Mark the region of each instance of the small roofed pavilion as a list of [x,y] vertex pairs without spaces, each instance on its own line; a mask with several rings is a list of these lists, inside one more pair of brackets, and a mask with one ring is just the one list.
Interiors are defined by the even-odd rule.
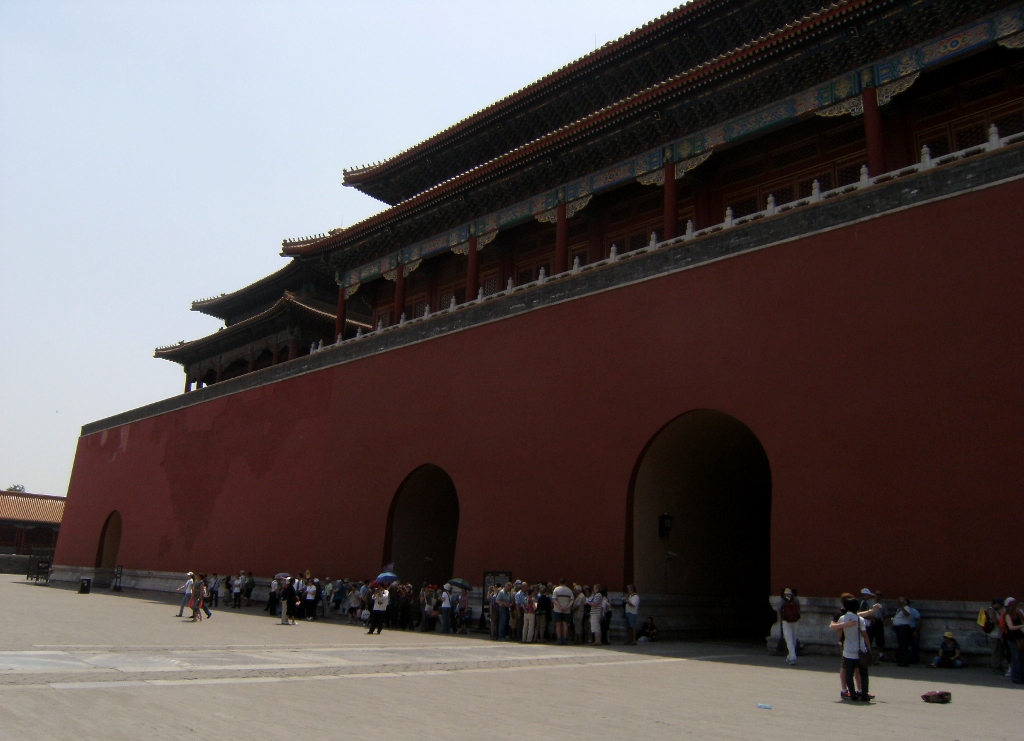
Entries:
[[2,491],[0,495],[0,553],[28,555],[35,549],[47,549],[55,547],[64,512],[65,497],[9,491]]
[[[294,260],[279,271],[235,292],[193,302],[192,310],[222,319],[225,325],[213,334],[194,340],[157,348],[153,356],[182,364],[186,372],[185,392],[190,391],[308,354],[312,346],[335,342],[337,286],[326,284],[322,278]],[[359,330],[360,317],[357,311],[351,318],[352,334]]]

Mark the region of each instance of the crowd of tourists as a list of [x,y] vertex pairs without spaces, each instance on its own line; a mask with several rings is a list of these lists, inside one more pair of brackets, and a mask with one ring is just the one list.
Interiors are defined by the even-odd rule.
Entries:
[[[898,667],[906,667],[920,662],[921,613],[904,597],[899,597],[892,615],[881,601],[881,594],[864,587],[859,598],[851,593],[842,593],[840,600],[842,611],[834,616],[828,627],[838,634],[842,658],[839,675],[842,699],[869,701],[875,697],[868,692],[869,669],[874,663],[885,659],[885,620],[890,619],[897,640],[896,661]],[[1010,678],[1014,684],[1024,684],[1024,612],[1015,598],[995,598],[990,605],[979,613],[977,623],[990,641],[992,671]],[[797,661],[796,625],[800,618],[800,607],[795,590],[787,588],[782,591],[778,609],[778,616],[788,663],[795,665]],[[953,631],[945,631],[937,652],[928,665],[933,668],[961,668],[965,666],[961,647]]]
[[[271,580],[265,611],[286,625],[333,617],[366,627],[369,633],[379,633],[384,629],[465,634],[471,630],[488,631],[494,640],[530,643],[553,641],[560,645],[577,644],[608,645],[613,608],[606,586],[569,584],[565,581],[529,584],[520,580],[491,585],[485,593],[486,608],[474,615],[470,602],[470,586],[464,583],[424,584],[417,590],[411,583],[378,580],[318,579],[308,571],[296,576],[280,573]],[[183,594],[178,616],[183,618],[185,607],[192,608],[191,621],[213,616],[209,608],[218,606],[222,590],[229,595],[231,608],[249,607],[256,584],[251,572],[242,571],[235,577],[188,573],[186,581],[179,589]],[[632,584],[619,605],[626,625],[628,645],[657,640],[658,629],[651,617],[638,626],[640,598]]]

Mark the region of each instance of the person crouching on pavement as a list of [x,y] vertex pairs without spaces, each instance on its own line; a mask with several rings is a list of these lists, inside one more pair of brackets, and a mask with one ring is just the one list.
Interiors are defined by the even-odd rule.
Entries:
[[952,632],[948,631],[944,633],[943,640],[939,647],[938,655],[933,660],[931,667],[936,668],[963,668],[964,664],[960,647]]

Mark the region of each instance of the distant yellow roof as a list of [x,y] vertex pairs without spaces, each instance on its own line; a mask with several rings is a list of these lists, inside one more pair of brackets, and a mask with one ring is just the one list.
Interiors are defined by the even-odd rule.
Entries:
[[0,521],[7,520],[53,524],[60,524],[63,516],[65,503],[64,497],[4,491],[0,493]]

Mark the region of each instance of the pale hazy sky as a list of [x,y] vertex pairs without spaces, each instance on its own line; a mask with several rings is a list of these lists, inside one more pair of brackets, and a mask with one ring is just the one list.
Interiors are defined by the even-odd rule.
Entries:
[[66,494],[80,425],[181,392],[184,375],[179,365],[152,358],[154,347],[211,333],[220,322],[189,311],[190,301],[237,289],[283,266],[280,241],[359,222],[383,205],[340,185],[342,169],[387,158],[671,8],[671,0],[478,2],[60,2],[0,0],[0,340],[0,489],[19,482],[35,493]]

